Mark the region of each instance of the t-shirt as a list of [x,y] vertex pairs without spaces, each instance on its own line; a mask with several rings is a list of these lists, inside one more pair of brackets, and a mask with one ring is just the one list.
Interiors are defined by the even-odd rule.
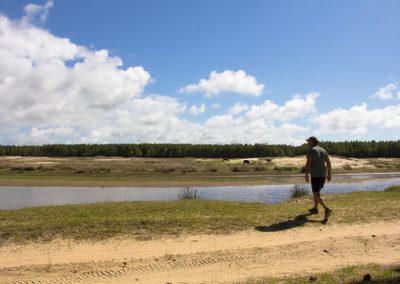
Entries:
[[318,146],[314,146],[313,148],[309,148],[309,149],[307,153],[307,158],[311,158],[312,159],[311,166],[311,177],[325,177],[326,175],[326,168],[325,164],[326,158],[328,154],[325,149],[322,148]]

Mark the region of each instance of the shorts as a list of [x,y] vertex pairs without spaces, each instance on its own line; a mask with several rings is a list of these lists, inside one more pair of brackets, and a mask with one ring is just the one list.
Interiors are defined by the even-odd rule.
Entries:
[[320,192],[321,190],[324,186],[326,177],[311,177],[311,180],[312,192],[317,193],[315,192]]

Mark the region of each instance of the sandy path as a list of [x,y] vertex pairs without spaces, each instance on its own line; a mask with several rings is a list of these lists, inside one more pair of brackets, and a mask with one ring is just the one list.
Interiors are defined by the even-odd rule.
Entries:
[[224,236],[212,235],[189,236],[152,241],[138,241],[127,239],[112,240],[94,243],[57,240],[47,244],[7,245],[0,246],[0,283],[11,283],[184,283],[214,283],[240,281],[252,277],[293,275],[330,270],[343,266],[368,263],[390,264],[400,262],[400,221],[396,222],[349,225],[309,226],[276,232],[247,231]]

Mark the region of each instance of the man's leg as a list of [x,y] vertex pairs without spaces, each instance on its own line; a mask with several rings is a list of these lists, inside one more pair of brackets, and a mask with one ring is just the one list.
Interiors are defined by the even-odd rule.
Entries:
[[316,179],[312,177],[311,180],[311,186],[313,194],[313,208],[309,209],[309,212],[312,214],[318,214],[318,207],[319,201],[317,193],[319,193],[320,189],[320,184],[317,179]]
[[318,202],[319,204],[318,200],[318,196],[316,192],[313,192],[313,200],[314,204],[313,207],[314,209],[318,209]]
[[314,199],[315,201],[316,199],[317,204],[319,203],[325,210],[329,209],[326,205],[323,199],[320,195],[320,192],[315,192],[313,193]]

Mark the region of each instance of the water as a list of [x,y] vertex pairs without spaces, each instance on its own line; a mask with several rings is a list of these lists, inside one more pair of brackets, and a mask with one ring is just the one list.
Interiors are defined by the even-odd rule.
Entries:
[[[104,202],[113,201],[160,200],[176,200],[178,194],[182,189],[182,187],[169,188],[149,187],[39,187],[0,186],[0,209],[11,209],[49,205],[57,205]],[[240,186],[206,187],[197,187],[201,199],[214,200],[238,201],[245,202],[257,202],[274,203],[287,200],[293,184],[285,185]],[[383,176],[379,179],[359,182],[357,180],[360,176],[347,176],[351,182],[347,183],[326,183],[323,193],[341,193],[364,190],[373,191],[381,191],[390,186],[400,184],[400,175],[395,176]]]

